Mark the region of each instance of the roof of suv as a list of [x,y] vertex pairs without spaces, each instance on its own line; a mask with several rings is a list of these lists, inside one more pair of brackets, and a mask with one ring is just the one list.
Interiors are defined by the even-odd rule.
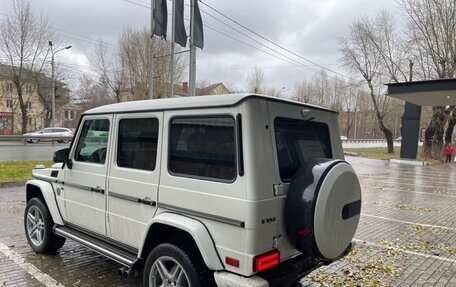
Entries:
[[190,109],[197,108],[204,108],[230,106],[233,106],[248,98],[262,98],[266,100],[293,104],[322,110],[331,112],[335,112],[335,111],[318,106],[307,104],[300,102],[261,95],[255,94],[241,93],[243,94],[229,94],[205,96],[189,97],[173,98],[133,101],[106,105],[94,108],[83,113],[86,114],[97,114],[116,113],[158,110]]

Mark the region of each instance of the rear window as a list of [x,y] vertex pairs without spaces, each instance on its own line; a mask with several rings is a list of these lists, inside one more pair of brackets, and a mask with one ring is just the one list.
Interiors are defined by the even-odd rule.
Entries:
[[227,116],[213,117],[194,117],[176,118],[172,120],[171,124],[169,169],[171,173],[191,177],[231,181],[235,179],[235,137],[234,118]]
[[280,176],[283,181],[290,181],[299,167],[308,160],[314,158],[332,158],[329,130],[327,125],[323,123],[306,120],[301,120],[285,118],[275,118],[275,134],[279,167]]

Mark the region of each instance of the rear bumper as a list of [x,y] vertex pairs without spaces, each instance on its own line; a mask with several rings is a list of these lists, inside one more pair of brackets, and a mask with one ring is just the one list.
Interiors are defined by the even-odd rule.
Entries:
[[218,287],[248,287],[252,286],[261,287],[285,287],[292,286],[299,280],[314,270],[324,265],[328,265],[347,255],[353,248],[355,244],[351,243],[350,244],[341,256],[331,261],[322,261],[302,254],[291,259],[283,262],[277,266],[249,277],[244,277],[244,276],[224,271],[215,272],[214,276]]
[[284,262],[277,266],[268,270],[249,277],[244,277],[244,276],[223,271],[213,273],[218,287],[238,287],[245,286],[272,287],[279,286],[284,287],[292,285],[298,280],[323,264],[309,257],[302,255]]

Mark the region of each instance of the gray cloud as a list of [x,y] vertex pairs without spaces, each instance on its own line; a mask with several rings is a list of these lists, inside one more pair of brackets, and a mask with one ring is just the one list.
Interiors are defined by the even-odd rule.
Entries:
[[[364,15],[373,15],[382,7],[393,11],[397,8],[394,0],[384,0],[380,2],[368,0],[324,0],[320,1],[302,0],[234,0],[228,1],[210,0],[203,1],[269,39],[286,47],[311,60],[343,73],[338,64],[339,55],[337,50],[338,38],[347,35],[350,23]],[[118,37],[125,26],[140,28],[148,26],[150,10],[121,0],[35,0],[31,2],[37,10],[48,16],[50,21],[58,30],[62,45],[72,44],[72,48],[64,61],[79,65],[79,69],[90,73],[90,69],[80,67],[91,65],[87,58],[93,53],[94,43],[91,39],[101,39],[116,47]],[[198,80],[208,80],[212,82],[225,82],[238,87],[242,87],[249,70],[256,66],[263,67],[268,84],[278,87],[293,88],[296,82],[313,74],[306,69],[297,67],[252,48],[217,32],[205,27],[205,49],[198,51],[197,65],[198,69],[197,76]],[[202,12],[203,23],[239,40],[271,53],[271,51],[253,42]],[[201,3],[200,8],[276,50],[279,49],[250,33],[214,12]],[[0,13],[9,13],[11,9],[11,2],[7,0],[1,0]],[[150,5],[150,0],[131,0],[143,5]],[[302,60],[301,62],[317,70],[321,69]],[[281,52],[293,57],[282,50]]]

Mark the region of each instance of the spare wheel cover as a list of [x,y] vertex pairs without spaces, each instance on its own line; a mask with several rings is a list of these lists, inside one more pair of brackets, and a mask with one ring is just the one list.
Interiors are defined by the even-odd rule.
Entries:
[[340,161],[331,168],[321,180],[315,205],[314,214],[314,231],[315,241],[318,250],[322,257],[328,259],[334,259],[340,256],[346,250],[354,236],[357,228],[360,216],[361,200],[361,193],[359,181],[352,167],[346,162]]

